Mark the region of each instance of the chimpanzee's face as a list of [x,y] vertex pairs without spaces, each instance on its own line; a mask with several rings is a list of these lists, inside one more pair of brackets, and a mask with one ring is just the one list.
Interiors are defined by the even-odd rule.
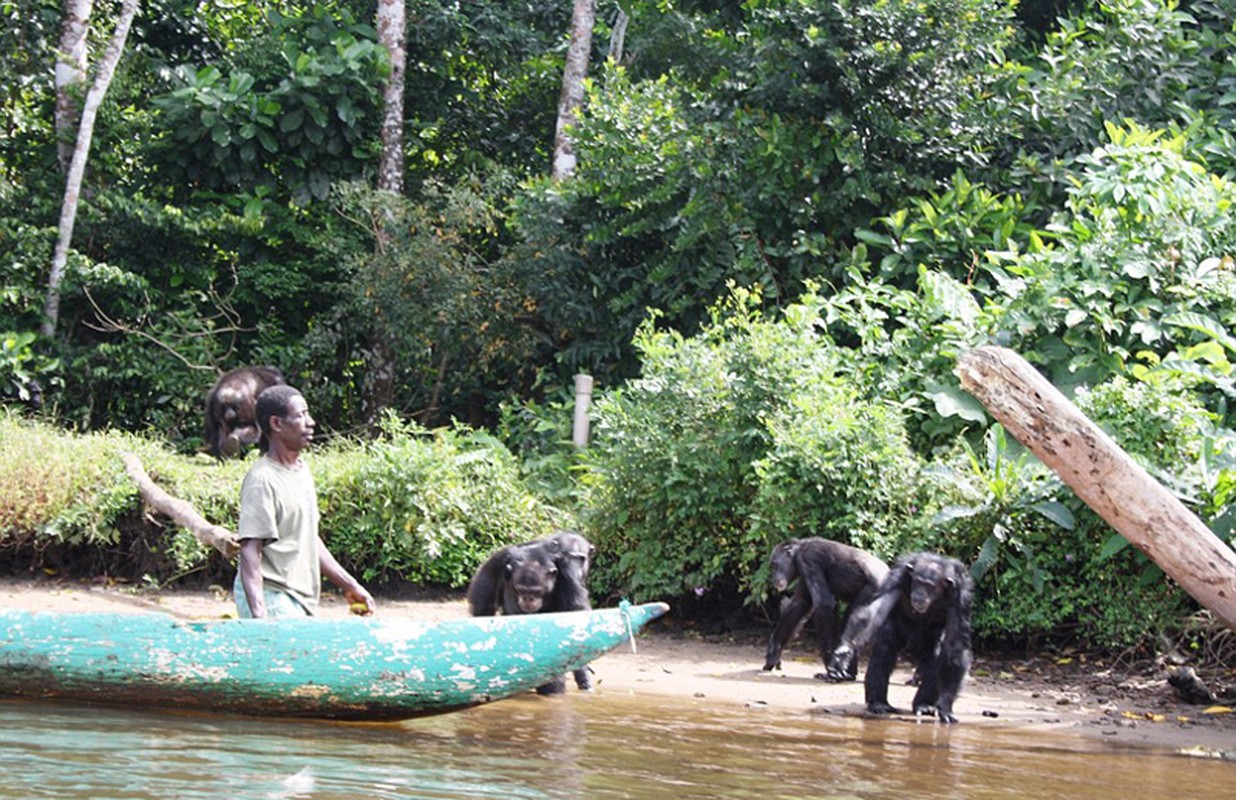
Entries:
[[910,595],[910,602],[914,613],[921,615],[927,614],[938,600],[946,596],[953,585],[953,581],[950,577],[946,576],[939,566],[933,563],[919,564],[912,573]]
[[775,591],[780,592],[785,591],[791,581],[797,577],[797,572],[794,560],[794,549],[783,542],[775,547],[770,558],[770,580]]
[[554,588],[558,569],[550,562],[531,559],[521,561],[508,565],[511,584],[514,590],[521,613],[535,613],[541,610]]

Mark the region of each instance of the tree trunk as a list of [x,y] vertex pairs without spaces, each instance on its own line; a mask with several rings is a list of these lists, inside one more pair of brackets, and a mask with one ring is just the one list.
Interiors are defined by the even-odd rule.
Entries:
[[96,117],[122,54],[131,24],[138,10],[139,0],[124,0],[113,34],[98,66],[97,74],[84,103],[76,141],[67,177],[59,224],[58,237],[49,274],[41,333],[48,338],[54,335],[58,320],[60,299],[60,286],[66,266],[78,205],[78,200],[90,147]]
[[589,63],[592,34],[595,21],[595,0],[575,0],[570,41],[566,55],[562,88],[559,100],[551,178],[558,180],[573,175],[576,164],[576,157],[568,129],[576,122],[579,109],[583,106],[584,85]]
[[956,370],[963,388],[977,398],[1007,430],[1056,473],[1088,505],[1228,627],[1236,631],[1236,553],[1126,453],[1018,354],[1000,347],[981,347],[962,356]]
[[384,98],[384,113],[381,131],[382,149],[377,180],[378,189],[398,194],[402,192],[404,165],[403,142],[404,122],[403,118],[406,57],[405,37],[406,15],[404,0],[379,0],[376,15],[376,24],[379,40],[387,50],[391,71],[383,89]]
[[624,55],[625,37],[630,18],[626,12],[620,9],[612,29],[608,57],[616,64],[622,65]]
[[[406,62],[406,9],[403,0],[379,0],[376,15],[376,24],[379,40],[387,50],[391,72],[383,88],[384,110],[381,132],[382,149],[377,178],[377,190],[398,195],[402,193],[405,164],[403,148],[404,119],[403,102]],[[369,361],[363,386],[362,417],[367,425],[376,425],[385,409],[394,404],[396,365],[395,344],[379,314],[370,339]],[[380,211],[376,221],[376,237],[375,252],[379,258],[386,248],[388,238],[387,227],[389,213]]]
[[229,558],[235,557],[240,549],[235,534],[225,528],[210,523],[188,502],[171,496],[155,484],[144,469],[139,459],[131,453],[123,453],[122,458],[128,475],[137,485],[143,501],[156,510],[166,515],[181,527],[191,532],[202,543],[213,547]]
[[64,0],[64,18],[54,74],[56,96],[55,107],[55,124],[58,157],[62,174],[69,171],[73,150],[73,141],[78,127],[79,101],[84,93],[88,78],[88,32],[93,0]]

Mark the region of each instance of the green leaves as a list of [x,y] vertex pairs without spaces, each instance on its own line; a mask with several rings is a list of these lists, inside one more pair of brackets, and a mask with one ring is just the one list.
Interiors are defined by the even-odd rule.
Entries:
[[241,68],[225,73],[216,65],[181,72],[185,87],[155,98],[152,103],[163,113],[170,145],[164,154],[175,170],[203,188],[230,191],[250,191],[258,185],[280,185],[297,203],[327,199],[331,182],[357,174],[371,158],[372,143],[376,135],[381,78],[386,72],[385,53],[369,29],[353,24],[347,15],[338,18],[324,7],[315,7],[301,18],[271,13],[271,41],[281,48],[287,73],[255,75]]
[[783,320],[767,320],[758,312],[759,296],[736,289],[727,303],[714,307],[710,323],[692,338],[659,329],[655,318],[641,328],[637,341],[642,356],[643,376],[596,402],[594,440],[587,453],[590,517],[598,548],[598,578],[640,597],[687,595],[697,587],[732,586],[750,602],[764,597],[766,556],[774,543],[788,537],[819,535],[851,542],[888,556],[900,552],[913,537],[919,463],[908,447],[900,412],[886,404],[865,399],[837,371],[837,353],[820,334],[818,298],[788,308]]

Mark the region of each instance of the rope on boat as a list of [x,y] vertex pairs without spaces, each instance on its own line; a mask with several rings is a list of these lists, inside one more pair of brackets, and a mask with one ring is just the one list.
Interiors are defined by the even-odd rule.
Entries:
[[629,601],[624,598],[620,602],[618,607],[623,619],[626,623],[627,631],[631,646],[631,652],[636,654],[637,650],[636,640],[629,611],[631,605]]

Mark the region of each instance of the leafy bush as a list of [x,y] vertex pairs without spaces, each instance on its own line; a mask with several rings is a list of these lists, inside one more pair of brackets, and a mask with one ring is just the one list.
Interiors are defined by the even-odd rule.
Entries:
[[525,484],[539,496],[553,503],[572,508],[579,500],[580,489],[578,474],[583,468],[584,453],[574,442],[575,399],[565,389],[543,402],[528,400],[520,402],[510,401],[500,404],[497,435],[518,459]]
[[774,543],[791,536],[822,535],[876,548],[886,556],[901,551],[911,537],[917,466],[895,411],[858,396],[838,377],[833,348],[820,334],[818,307],[806,303],[788,308],[783,321],[766,321],[754,310],[759,298],[737,289],[728,303],[717,306],[711,324],[693,339],[655,330],[655,317],[642,327],[635,343],[644,360],[643,376],[597,401],[595,437],[589,452],[588,527],[597,546],[597,583],[641,597],[685,597],[697,591],[733,589],[752,601],[763,595],[767,555]]
[[547,534],[567,523],[564,515],[535,498],[522,484],[517,461],[498,440],[483,432],[443,429],[431,432],[388,416],[382,438],[366,443],[344,442],[316,456],[313,463],[323,515],[323,536],[340,562],[353,566],[364,581],[387,582],[404,581],[453,587],[464,587],[479,564],[497,547]]
[[[504,446],[487,434],[445,430],[432,433],[389,419],[384,437],[372,442],[339,441],[307,454],[316,478],[323,515],[323,536],[335,555],[369,582],[405,581],[454,587],[464,586],[479,563],[498,546],[548,533],[566,524],[566,518],[531,495],[520,482],[517,463]],[[73,435],[5,413],[0,414],[0,552],[37,564],[44,556],[72,571],[100,570],[119,577],[164,581],[207,566],[220,558],[188,532],[173,526],[153,525],[144,519],[136,485],[126,475],[121,453],[135,453],[152,479],[168,493],[189,503],[210,522],[235,531],[241,482],[252,460],[215,461],[204,456],[185,457],[147,440],[123,433]]]
[[131,507],[138,490],[125,475],[117,453],[125,441],[121,436],[100,434],[82,435],[64,434],[39,424],[28,422],[10,412],[0,410],[0,549],[41,551],[51,546],[110,545],[117,541],[116,520]]
[[1056,385],[1095,384],[1140,362],[1154,364],[1202,339],[1189,327],[1172,323],[1184,313],[1210,319],[1216,329],[1232,322],[1232,279],[1223,259],[1236,239],[1236,216],[1232,212],[1234,188],[1183,155],[1184,140],[1133,127],[1129,130],[1108,125],[1111,144],[1095,150],[1075,177],[1067,212],[1059,214],[1052,223],[1058,246],[1010,258],[1007,271],[1016,278],[999,310],[999,325],[1013,346],[1033,362],[1048,365]]
[[974,612],[974,628],[979,638],[993,644],[1033,644],[1041,639],[1070,640],[1098,647],[1129,647],[1152,644],[1157,633],[1175,627],[1190,610],[1188,598],[1173,584],[1163,579],[1163,574],[1149,575],[1140,569],[1131,550],[1109,557],[1102,553],[1102,545],[1110,530],[1093,512],[1079,511],[1074,530],[1057,529],[1040,539],[1034,556],[1039,575],[1012,561],[993,566],[979,589]]
[[[1091,645],[1124,647],[1147,644],[1157,633],[1173,628],[1193,603],[1161,570],[1073,495],[1036,460],[1007,443],[994,427],[988,435],[985,461],[972,460],[972,469],[933,467],[934,477],[952,476],[944,485],[968,501],[948,508],[936,518],[945,536],[964,551],[976,551],[974,571],[979,584],[975,609],[975,632],[988,640],[1008,642],[1070,636]],[[1224,473],[1206,466],[1205,452],[1228,449],[1231,434],[1214,428],[1214,416],[1190,399],[1182,386],[1170,381],[1147,383],[1115,378],[1077,395],[1078,406],[1106,430],[1136,459],[1203,515],[1226,517],[1226,500],[1215,502]]]

